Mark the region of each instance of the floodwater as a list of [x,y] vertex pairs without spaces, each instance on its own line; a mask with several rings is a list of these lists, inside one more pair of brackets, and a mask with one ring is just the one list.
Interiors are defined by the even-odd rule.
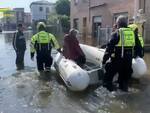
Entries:
[[[53,75],[51,80],[42,80],[38,78],[38,73],[36,70],[36,63],[30,60],[29,47],[29,41],[28,46],[25,56],[25,70],[20,71],[16,71],[15,62],[15,53],[12,47],[12,33],[6,32],[0,35],[0,113],[150,113],[150,99],[149,101],[150,93],[150,76],[149,78],[150,72],[149,70],[150,66],[150,59],[149,61],[150,54],[148,53],[145,54],[145,60],[148,67],[148,71],[146,75],[138,81],[136,81],[130,89],[130,92],[128,93],[119,92],[119,91],[111,93],[102,87],[90,86],[86,91],[80,92],[72,92],[67,89],[59,77],[59,75],[53,69],[52,75]],[[30,32],[27,32],[27,37],[30,38]],[[55,54],[55,51],[52,52]]]

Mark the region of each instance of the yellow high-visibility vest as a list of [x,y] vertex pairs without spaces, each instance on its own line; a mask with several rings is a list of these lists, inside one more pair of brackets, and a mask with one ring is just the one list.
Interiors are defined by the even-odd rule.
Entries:
[[140,35],[138,35],[138,37],[140,41],[142,47],[144,47],[144,41],[142,36]]
[[132,29],[134,31],[139,28],[138,27],[136,24],[131,24],[127,26]]
[[115,46],[120,46],[121,47],[122,46],[127,47],[131,47],[135,46],[135,36],[133,30],[130,28],[120,28],[119,31],[120,38],[119,43]]
[[36,52],[35,43],[37,42],[39,44],[48,44],[53,42],[53,44],[51,44],[53,48],[54,46],[55,49],[59,49],[60,47],[54,35],[51,34],[44,31],[41,31],[39,32],[33,36],[32,36],[31,40],[30,49],[31,53],[32,53]]
[[131,49],[132,51],[132,56],[134,53],[134,49],[133,49],[135,45],[135,36],[133,30],[130,28],[120,28],[119,30],[119,34],[120,38],[118,44],[115,46],[118,47],[121,49],[121,56],[123,59],[124,55],[124,50],[127,49]]
[[[138,27],[138,25],[136,24],[131,24],[127,27],[130,27],[134,32],[137,28],[139,30]],[[140,31],[138,34],[138,37],[140,41],[142,47],[144,47],[144,43],[142,35],[140,35]]]

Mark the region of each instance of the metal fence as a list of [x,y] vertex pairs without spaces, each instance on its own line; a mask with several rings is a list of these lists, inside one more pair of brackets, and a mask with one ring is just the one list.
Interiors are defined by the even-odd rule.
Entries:
[[98,27],[98,33],[97,31],[98,34],[96,39],[97,41],[96,40],[97,44],[97,45],[101,46],[99,45],[105,45],[109,40],[111,38],[112,28],[102,28]]

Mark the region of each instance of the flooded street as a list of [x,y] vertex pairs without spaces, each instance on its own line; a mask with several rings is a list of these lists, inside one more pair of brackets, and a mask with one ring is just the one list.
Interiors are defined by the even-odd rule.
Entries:
[[[148,67],[148,71],[146,76],[140,79],[140,82],[135,82],[129,93],[117,92],[110,93],[102,87],[89,87],[86,91],[77,93],[69,91],[64,85],[61,80],[57,77],[55,77],[59,75],[53,70],[52,74],[54,75],[50,81],[45,81],[38,78],[38,73],[36,69],[36,63],[30,60],[29,45],[29,40],[28,43],[27,50],[25,56],[25,70],[20,71],[16,71],[15,62],[15,53],[12,46],[12,33],[5,33],[0,35],[0,92],[0,113],[150,113],[150,99],[149,101],[150,93],[150,63],[149,56],[150,58],[150,53],[145,53],[145,60]],[[30,38],[30,35],[27,35],[28,39]]]

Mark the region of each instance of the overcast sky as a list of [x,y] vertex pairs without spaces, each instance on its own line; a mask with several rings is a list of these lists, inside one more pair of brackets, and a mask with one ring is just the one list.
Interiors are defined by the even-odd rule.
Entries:
[[[4,7],[14,8],[18,8],[22,7],[25,8],[25,12],[30,12],[30,7],[29,9],[30,4],[34,1],[40,1],[38,0],[0,0],[0,8],[6,8]],[[54,3],[58,0],[46,0],[53,3]]]

